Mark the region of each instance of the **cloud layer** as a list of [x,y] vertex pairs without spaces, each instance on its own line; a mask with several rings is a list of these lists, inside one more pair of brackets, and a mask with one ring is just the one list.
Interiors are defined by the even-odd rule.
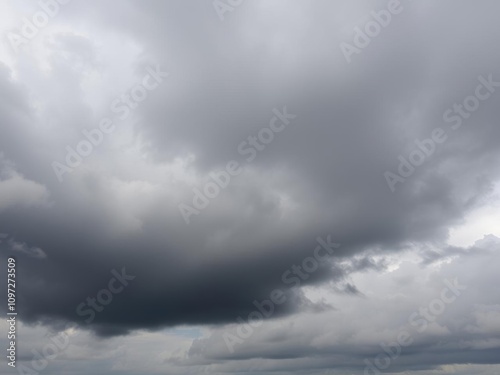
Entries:
[[[497,2],[401,2],[402,11],[348,63],[340,44],[355,43],[356,27],[362,28],[389,5],[383,1],[342,4],[321,0],[305,2],[265,1],[243,2],[220,18],[212,2],[190,1],[152,2],[113,1],[91,5],[76,0],[61,5],[35,36],[13,49],[12,35],[23,35],[24,23],[40,11],[40,4],[23,2],[1,5],[6,18],[0,65],[0,124],[0,224],[2,261],[12,254],[18,258],[20,318],[35,338],[40,329],[59,331],[66,322],[74,323],[84,342],[98,343],[110,357],[93,362],[98,373],[139,371],[123,352],[110,350],[120,340],[131,351],[143,341],[156,357],[143,373],[161,373],[163,364],[172,373],[256,371],[264,373],[362,373],[366,360],[380,353],[380,341],[393,340],[413,310],[426,305],[441,291],[444,280],[458,278],[468,289],[391,364],[391,371],[446,371],[460,373],[498,363],[500,304],[494,287],[498,277],[498,217],[480,210],[497,205],[500,178],[499,69]],[[231,353],[224,342],[224,333],[237,329],[236,318],[246,317],[278,287],[287,299],[262,326]],[[136,277],[88,324],[76,307],[107,288],[114,269]],[[314,255],[318,237],[329,237],[341,246],[295,287],[283,282],[283,273]],[[186,224],[178,205],[190,205],[232,160],[242,169]],[[447,137],[391,190],[383,173],[397,171],[439,127]],[[469,243],[450,240],[474,212],[482,212],[481,227]],[[277,112],[285,107],[294,117],[282,132],[265,133]],[[159,354],[156,347],[177,341],[179,325],[198,332],[179,341],[179,351]],[[73,360],[94,355],[77,346],[58,371],[84,371]],[[473,111],[467,111],[481,81],[488,95]],[[92,152],[71,164],[83,151],[82,140],[91,145]],[[60,180],[54,170],[54,161],[68,168]],[[444,114],[448,112],[462,117],[459,129]],[[100,128],[99,142],[84,135]],[[169,74],[160,77],[155,69]],[[22,360],[31,361],[27,351]]]

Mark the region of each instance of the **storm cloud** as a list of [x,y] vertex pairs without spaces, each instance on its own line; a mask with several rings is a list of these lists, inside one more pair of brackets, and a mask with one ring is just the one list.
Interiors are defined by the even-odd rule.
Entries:
[[[13,255],[17,262],[19,320],[36,348],[44,347],[43,331],[57,334],[70,324],[80,334],[51,366],[53,373],[87,373],[75,358],[94,358],[95,353],[82,349],[94,344],[110,355],[90,361],[95,374],[124,373],[309,373],[361,374],[383,349],[379,343],[395,341],[412,313],[439,296],[447,280],[457,279],[468,287],[424,332],[412,332],[413,343],[401,351],[386,371],[417,373],[492,373],[499,370],[500,322],[498,284],[500,147],[500,51],[495,47],[500,35],[497,17],[500,6],[495,2],[369,1],[345,2],[317,1],[156,1],[54,2],[6,2],[1,8],[3,43],[0,50],[0,233],[1,265]],[[284,298],[250,335],[228,351],[227,333],[233,334],[256,308],[255,301],[267,300],[278,289]],[[28,365],[32,358],[30,343],[21,337],[19,362]],[[151,363],[138,368],[126,355],[130,350]],[[357,50],[347,60],[342,46],[348,44]],[[339,246],[322,248],[319,239]],[[191,207],[188,221],[180,207]],[[40,11],[48,14],[46,23],[41,24]],[[131,276],[121,283],[117,274]],[[383,22],[374,33],[374,22]]]

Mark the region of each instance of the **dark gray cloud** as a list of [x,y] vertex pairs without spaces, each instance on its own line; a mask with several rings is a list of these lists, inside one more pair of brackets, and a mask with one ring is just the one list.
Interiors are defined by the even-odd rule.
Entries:
[[[474,93],[481,76],[500,82],[496,2],[467,3],[402,1],[403,11],[348,64],[339,46],[343,42],[352,42],[355,27],[366,25],[372,11],[387,8],[385,1],[340,4],[323,0],[303,2],[245,2],[221,21],[210,1],[133,2],[124,0],[89,5],[76,0],[62,7],[40,34],[15,53],[6,41],[0,66],[0,124],[0,231],[9,237],[1,243],[1,258],[14,254],[19,258],[19,302],[24,324],[57,327],[66,320],[107,338],[145,330],[151,333],[179,325],[213,327],[212,336],[194,341],[185,362],[191,365],[220,363],[212,373],[237,371],[237,363],[263,358],[272,359],[261,371],[318,371],[333,367],[345,372],[359,371],[364,357],[374,354],[371,345],[381,333],[351,342],[322,346],[315,343],[321,330],[313,328],[302,342],[297,330],[277,327],[297,315],[306,330],[313,316],[338,315],[347,303],[360,306],[376,293],[353,282],[359,275],[384,274],[407,252],[418,254],[421,273],[457,257],[479,263],[496,245],[493,239],[487,250],[449,244],[450,234],[478,208],[492,205],[499,189],[499,92],[494,92],[454,131],[442,114]],[[426,362],[425,368],[463,363],[494,364],[499,332],[476,337],[465,323],[450,329],[444,346],[430,334],[411,347],[399,361],[398,370],[417,369],[418,362]],[[287,298],[270,319],[270,336],[257,338],[234,355],[219,347],[227,325],[254,311],[253,301],[266,299],[275,288],[282,288]],[[193,188],[203,189],[211,173],[221,171],[231,159],[239,162],[243,171],[187,225],[179,211],[179,203],[192,204]],[[446,131],[447,140],[392,193],[383,174],[387,171],[397,172],[400,154],[407,159],[417,140],[427,139],[438,126]],[[59,182],[51,164],[65,161],[68,146],[76,148],[84,130],[96,129],[104,117],[113,118],[115,127],[82,163]],[[342,246],[296,289],[283,284],[282,273],[315,253],[316,238],[329,236]],[[124,269],[136,278],[87,324],[75,308],[107,286],[114,270]],[[123,121],[111,110],[112,102],[128,92],[156,65],[169,74]],[[238,151],[239,145],[271,122],[275,110],[284,108],[297,117],[248,163]],[[38,10],[34,5],[8,6],[13,21],[6,23],[5,32],[19,32],[22,19]],[[314,290],[326,287],[342,296],[342,303],[314,298]],[[417,274],[401,275],[395,284],[418,290]],[[472,350],[452,343],[486,341]],[[369,324],[388,324],[373,317],[358,316]],[[374,317],[384,313],[387,305],[374,304]],[[492,305],[478,298],[468,300],[473,305]],[[460,271],[480,274],[471,264]],[[365,325],[357,322],[356,330],[344,333],[347,338]],[[413,304],[405,299],[404,313]],[[492,232],[486,227],[479,237]]]

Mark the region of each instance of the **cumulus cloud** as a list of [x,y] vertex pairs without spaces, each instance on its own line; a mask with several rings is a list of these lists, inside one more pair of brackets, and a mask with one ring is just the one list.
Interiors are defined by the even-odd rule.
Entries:
[[[79,0],[60,5],[44,26],[18,48],[12,48],[12,33],[23,35],[25,19],[32,21],[42,5],[27,2],[5,5],[1,17],[5,42],[0,48],[0,127],[0,233],[5,233],[0,260],[16,254],[22,287],[18,291],[23,324],[35,335],[41,330],[60,330],[69,321],[82,336],[82,346],[65,357],[66,369],[85,372],[76,359],[95,356],[83,346],[97,344],[107,354],[91,363],[95,373],[139,371],[129,353],[137,350],[155,363],[142,368],[144,373],[226,373],[259,371],[263,373],[363,373],[365,359],[378,355],[380,341],[393,340],[411,313],[437,296],[445,280],[457,277],[469,288],[392,363],[391,371],[481,373],[498,362],[498,302],[494,293],[498,249],[497,214],[500,173],[498,92],[500,53],[493,47],[498,39],[497,2],[401,1],[402,10],[348,63],[340,45],[355,42],[357,33],[389,6],[387,0],[340,4],[324,0],[286,2],[261,0],[232,5],[221,20],[211,1],[111,1],[89,5]],[[266,300],[278,288],[286,300],[231,354],[224,341],[224,332],[234,332],[255,308],[254,301]],[[124,270],[135,278],[87,323],[76,307],[111,290],[113,270]],[[317,238],[329,237],[340,246],[303,277],[299,273],[314,261]],[[233,160],[240,170],[209,200],[207,190]],[[183,326],[203,333],[183,338],[176,352],[169,332]],[[418,147],[432,138],[438,128],[447,139],[421,152]],[[280,131],[276,111],[285,109],[295,117]],[[392,192],[384,174],[406,168]],[[197,210],[187,225],[179,209],[181,203]],[[446,112],[460,116],[462,125],[455,130]],[[288,285],[282,277],[287,270],[301,283]],[[68,169],[59,179],[54,170],[54,161]],[[474,110],[469,110],[478,91],[483,98]],[[412,166],[416,150],[425,158]],[[159,353],[163,339],[170,345]],[[26,352],[20,360],[30,362]]]

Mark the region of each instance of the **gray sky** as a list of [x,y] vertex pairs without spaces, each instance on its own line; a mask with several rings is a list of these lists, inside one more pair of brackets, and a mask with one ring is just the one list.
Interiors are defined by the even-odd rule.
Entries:
[[[33,368],[33,350],[43,352],[52,337],[63,336],[69,342],[37,372],[51,374],[328,374],[349,375],[382,372],[406,374],[500,374],[500,303],[498,267],[500,260],[500,126],[500,63],[498,13],[500,6],[496,1],[287,1],[279,0],[161,1],[50,2],[4,1],[0,6],[1,41],[0,50],[0,260],[5,268],[7,256],[16,256],[19,312],[18,364]],[[384,351],[402,335],[412,342],[391,354]],[[251,314],[262,317],[246,338],[241,335]],[[87,299],[108,295],[113,300],[94,309]],[[255,306],[264,300],[274,304],[268,316]],[[3,362],[0,374],[17,373]],[[2,333],[8,329],[4,318],[0,323]],[[1,333],[0,342],[7,347],[6,335]],[[0,294],[6,299],[5,279]]]

